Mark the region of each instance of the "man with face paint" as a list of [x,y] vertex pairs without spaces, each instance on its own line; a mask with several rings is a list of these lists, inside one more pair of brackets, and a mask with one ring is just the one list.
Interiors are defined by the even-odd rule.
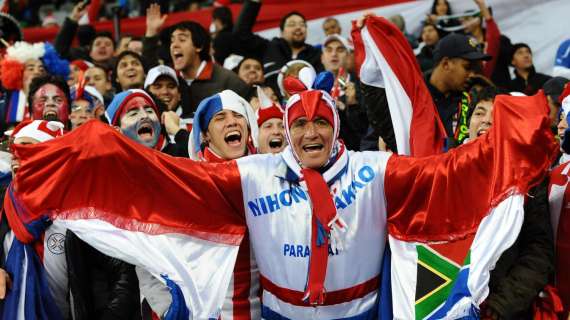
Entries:
[[71,126],[71,130],[74,130],[89,120],[94,119],[101,119],[100,117],[104,114],[105,110],[103,99],[103,97],[93,86],[84,86],[80,85],[73,88],[71,92],[71,98],[72,100],[70,118]]
[[168,142],[162,132],[161,123],[159,119],[160,114],[158,107],[152,97],[143,90],[137,89],[132,89],[120,93],[116,95],[106,111],[106,116],[109,123],[113,126],[119,128],[120,132],[135,141],[146,146],[174,156],[187,156],[187,151],[179,149],[177,145]]
[[55,76],[48,75],[36,78],[35,77],[30,86],[30,91],[28,97],[28,102],[31,118],[35,120],[39,120],[58,121],[67,126],[68,125],[70,110],[69,104],[70,98],[69,88],[66,82]]

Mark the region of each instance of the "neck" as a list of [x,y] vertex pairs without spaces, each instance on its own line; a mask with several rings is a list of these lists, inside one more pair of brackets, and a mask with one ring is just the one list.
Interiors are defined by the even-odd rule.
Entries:
[[181,71],[181,72],[185,79],[195,79],[197,76],[198,70],[202,61],[197,57],[190,63],[191,64]]
[[527,80],[529,76],[530,72],[530,68],[526,68],[528,69],[516,69],[517,74],[525,80]]
[[450,91],[448,87],[445,83],[444,78],[440,69],[436,67],[433,72],[429,80],[429,83],[433,86],[439,91],[445,95],[448,95]]

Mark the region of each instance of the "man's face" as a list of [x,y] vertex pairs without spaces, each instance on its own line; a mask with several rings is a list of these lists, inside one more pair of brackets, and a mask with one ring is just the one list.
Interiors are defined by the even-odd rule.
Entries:
[[332,148],[334,130],[331,124],[323,118],[317,116],[314,120],[310,121],[305,117],[300,117],[291,123],[290,131],[292,146],[298,156],[302,166],[308,168],[317,169],[326,164]]
[[266,153],[278,153],[282,151],[287,144],[285,138],[284,128],[283,123],[283,119],[276,118],[272,118],[262,123],[262,124],[259,128],[258,143],[259,149],[259,153],[263,154]]
[[[560,141],[561,145],[565,135],[565,130],[568,129],[568,123],[566,118],[563,113],[560,113],[560,120],[557,126],[557,131]],[[561,149],[561,151],[565,151],[563,150]]]
[[68,101],[63,91],[55,85],[48,83],[39,88],[34,94],[32,100],[32,118],[35,120],[59,121],[65,124],[69,118]]
[[143,97],[136,97],[129,100],[123,109],[120,119],[120,131],[125,135],[137,142],[151,148],[154,148],[159,140],[161,127],[158,117],[153,107],[149,105]]
[[94,40],[90,53],[90,57],[96,62],[101,62],[105,61],[109,59],[113,56],[114,50],[114,43],[110,38],[106,37],[99,37]]
[[322,53],[321,60],[326,70],[334,73],[338,72],[339,69],[345,65],[348,54],[348,50],[344,47],[340,41],[329,41],[325,46]]
[[421,37],[423,42],[428,46],[434,46],[439,40],[439,35],[437,31],[433,25],[426,25],[422,30],[422,32]]
[[453,91],[462,91],[466,90],[468,86],[468,82],[469,78],[475,74],[474,70],[477,63],[481,63],[478,61],[471,61],[461,58],[452,58],[445,62],[446,78],[447,87]]
[[323,24],[323,30],[326,36],[334,34],[339,34],[341,33],[341,29],[339,23],[336,19],[327,19]]
[[[22,145],[35,144],[40,143],[39,141],[30,137],[20,137],[15,139],[12,143],[15,144]],[[12,175],[14,176],[18,170],[20,166],[20,164],[19,159],[14,156],[11,160],[11,167]]]
[[511,63],[516,69],[521,69],[526,70],[533,66],[532,55],[529,49],[525,47],[520,47],[522,48],[517,49],[513,55],[513,57]]
[[493,111],[493,101],[483,100],[478,103],[475,108],[470,120],[469,127],[469,138],[474,139],[483,134],[487,133],[491,127],[493,123],[492,113]]
[[264,77],[263,68],[259,61],[252,59],[247,59],[240,65],[240,69],[238,71],[238,76],[249,85],[257,84],[261,84],[265,81]]
[[440,16],[447,15],[448,7],[447,2],[444,0],[436,0],[437,2],[436,1],[435,11],[436,15]]
[[103,95],[107,94],[111,89],[112,86],[105,71],[98,67],[90,67],[85,73],[86,83],[89,85],[94,87]]
[[126,55],[118,62],[117,67],[117,81],[123,90],[132,89],[139,89],[143,87],[145,74],[143,67],[139,59],[131,55]]
[[226,160],[230,160],[239,158],[247,154],[247,143],[249,136],[249,132],[247,122],[244,116],[236,112],[229,110],[223,110],[214,115],[209,124],[207,131],[204,136],[210,149],[219,156]]
[[81,99],[79,100],[73,101],[71,108],[70,120],[71,124],[71,129],[73,130],[77,128],[89,120],[94,119],[95,117],[94,108],[90,108],[90,105],[88,101]]
[[303,46],[306,40],[307,28],[306,23],[302,17],[297,15],[292,15],[286,19],[282,33],[282,37],[292,46],[297,48]]
[[180,101],[180,94],[179,89],[175,81],[171,78],[167,76],[160,76],[155,82],[148,87],[149,91],[154,95],[160,99],[167,107],[168,111],[175,111]]
[[171,36],[170,52],[174,67],[175,70],[180,71],[184,71],[191,67],[193,63],[197,58],[199,61],[199,53],[202,49],[195,47],[192,40],[192,36],[190,31],[181,29],[178,29],[173,32]]
[[131,40],[128,44],[127,49],[130,51],[132,51],[142,55],[143,47],[142,41],[140,40]]
[[460,19],[461,22],[465,29],[465,33],[473,34],[477,29],[481,27],[481,18],[479,17],[469,16],[471,17],[464,17]]
[[23,80],[23,91],[28,92],[31,81],[35,78],[47,74],[43,64],[41,60],[37,59],[30,59],[24,63],[24,68],[22,82]]

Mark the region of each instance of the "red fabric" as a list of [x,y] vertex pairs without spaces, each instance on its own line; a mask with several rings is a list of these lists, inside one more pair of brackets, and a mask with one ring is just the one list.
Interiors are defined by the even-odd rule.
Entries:
[[319,90],[311,90],[300,93],[301,99],[293,105],[287,109],[288,115],[288,128],[297,119],[301,117],[305,117],[310,121],[314,119],[318,116],[323,118],[333,126],[334,126],[334,115],[331,109],[322,98],[323,93]]
[[486,53],[492,57],[490,61],[484,62],[483,71],[483,75],[490,79],[495,69],[500,51],[500,31],[495,21],[491,18],[486,20],[487,25],[485,39],[486,43]]
[[[21,159],[21,166],[15,178],[16,189],[21,200],[34,218],[46,212],[51,216],[72,219],[97,217],[126,230],[157,234],[176,232],[219,243],[239,244],[245,231],[244,210],[240,175],[235,160],[219,164],[199,163],[188,159],[174,158],[138,144],[100,121],[90,121],[76,130],[57,139],[39,144],[14,146],[16,155]],[[145,184],[138,183],[143,173]],[[157,192],[158,185],[163,192]]]
[[[423,78],[419,65],[407,40],[400,30],[392,23],[382,17],[370,17],[365,20],[365,25],[375,43],[404,89],[411,101],[413,111],[411,123],[410,142],[411,156],[426,156],[441,153],[443,149],[443,145],[446,134],[431,96]],[[355,48],[355,61],[358,75],[366,71],[361,69],[365,59],[365,50],[360,29],[353,25],[352,36]]]
[[207,62],[204,68],[198,76],[199,77],[195,80],[211,80],[212,78],[213,69],[214,63],[211,61],[207,61]]
[[[313,19],[322,18],[339,14],[387,5],[413,1],[414,0],[383,0],[380,2],[377,0],[353,0],[349,1],[341,0],[317,1],[291,0],[289,1],[277,0],[264,1],[260,12],[254,27],[254,31],[262,30],[279,26],[279,22],[284,13],[295,10],[301,12],[308,20]],[[194,21],[199,23],[207,29],[211,21],[211,12],[214,8],[207,8],[193,12],[179,12],[169,14],[164,26],[165,28],[182,21],[189,20]],[[59,31],[58,27],[45,28],[41,27],[23,28],[24,39],[29,42],[53,41]],[[129,34],[135,36],[144,36],[146,28],[146,17],[142,17],[127,19],[121,19],[121,30],[122,34]],[[93,27],[98,31],[106,31],[113,32],[113,21],[100,21],[90,20]],[[233,4],[229,6],[232,12],[234,17],[238,17],[241,8],[241,4]]]
[[[328,260],[328,235],[330,232],[329,222],[333,220],[336,215],[336,209],[327,184],[322,176],[318,171],[308,168],[303,168],[302,174],[307,186],[312,205],[311,254],[309,260],[309,268],[307,285],[305,295],[308,299],[309,305],[322,305],[325,300],[325,292],[324,283],[326,275]],[[319,243],[319,233],[318,222],[325,233],[322,237],[322,243]]]
[[23,88],[23,77],[24,65],[18,61],[14,60],[7,59],[3,59],[0,63],[0,79],[5,89],[12,90],[19,90]]
[[406,241],[441,241],[462,239],[475,233],[482,218],[486,216],[492,208],[513,193],[526,194],[530,187],[540,182],[556,154],[558,147],[550,130],[549,110],[545,95],[541,92],[531,97],[497,96],[494,103],[494,123],[489,132],[469,143],[454,149],[443,155],[420,158],[415,158],[393,155],[388,162],[385,175],[385,195],[387,200],[388,222],[388,231],[395,238]]
[[566,83],[568,84],[565,84],[563,92],[560,94],[558,102],[559,102],[561,105],[563,101],[569,94],[570,96],[570,83]]
[[97,21],[101,5],[101,0],[92,0],[87,10],[88,20],[89,18],[89,23],[92,24]]
[[[327,292],[323,305],[333,305],[352,301],[356,299],[361,298],[372,292],[378,290],[380,279],[379,275],[353,287],[343,289],[335,291]],[[304,293],[290,289],[284,288],[278,286],[262,275],[260,275],[260,281],[263,289],[271,293],[281,300],[293,305],[300,306],[312,306],[303,300]]]
[[543,297],[537,297],[533,303],[533,320],[558,320],[560,315],[563,311],[563,306],[559,296],[558,296],[556,288],[548,285],[542,290],[545,296]]
[[233,295],[232,299],[233,313],[233,319],[238,320],[251,320],[251,306],[249,298],[250,298],[251,284],[251,264],[249,235],[247,231],[239,248],[236,262],[233,273]]
[[[4,210],[8,223],[16,238],[21,242],[25,244],[29,244],[33,242],[34,239],[25,226],[21,216],[19,216],[16,210],[9,194],[9,189],[5,192],[4,203]],[[30,222],[31,220],[26,221]]]
[[283,83],[284,89],[291,95],[297,94],[307,90],[308,89],[302,81],[296,77],[292,76],[288,76],[284,79]]
[[268,108],[260,108],[258,112],[257,123],[259,127],[266,121],[273,118],[283,119],[283,112],[281,108],[276,105],[274,105]]

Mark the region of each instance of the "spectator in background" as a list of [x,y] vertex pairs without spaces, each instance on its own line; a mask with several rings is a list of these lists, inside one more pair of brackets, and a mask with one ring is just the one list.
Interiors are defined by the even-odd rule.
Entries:
[[99,93],[103,96],[104,100],[104,105],[108,106],[111,101],[113,97],[113,88],[109,73],[109,71],[102,66],[98,65],[94,65],[87,69],[84,75],[86,80],[87,85],[95,87]]
[[[501,255],[494,268],[490,273],[489,294],[481,308],[481,319],[532,319],[532,303],[547,283],[554,269],[552,229],[548,215],[547,178],[540,185],[532,188],[525,200],[524,211],[524,221],[520,232],[514,244]],[[482,91],[477,100],[473,100],[473,111],[469,124],[469,137],[472,141],[479,136],[487,133],[493,124],[493,102],[497,93],[496,89],[491,86]]]
[[333,17],[329,17],[324,20],[324,21],[322,26],[325,36],[328,36],[334,34],[341,34],[341,29],[339,21],[335,18]]
[[550,107],[550,116],[552,123],[552,127],[554,131],[560,119],[559,118],[561,104],[559,98],[563,91],[565,86],[569,81],[568,79],[561,77],[553,77],[544,83],[542,88],[547,99]]
[[252,30],[261,7],[260,1],[250,0],[246,0],[243,6],[235,27],[234,32],[238,49],[257,56],[263,63],[265,69],[264,72],[267,84],[277,90],[277,76],[280,70],[285,64],[294,59],[308,61],[318,72],[323,69],[320,59],[321,51],[318,49],[306,43],[307,31],[306,19],[300,12],[289,12],[282,17],[280,23],[281,36],[269,40],[254,34]]
[[[479,13],[473,16],[462,18],[462,23],[465,29],[465,33],[474,37],[480,45],[480,49],[492,58],[483,65],[482,74],[493,81],[496,86],[504,88],[508,88],[510,80],[509,67],[511,62],[510,58],[511,52],[511,42],[509,38],[501,34],[499,29],[491,14],[490,10],[487,6],[484,0],[474,0],[479,9]],[[483,20],[486,25],[486,29],[483,28]]]
[[233,21],[232,11],[227,7],[223,6],[221,7],[216,7],[212,12],[212,21],[210,25],[210,33],[213,39],[212,43],[213,55],[216,62],[223,64],[226,58],[234,52]]
[[142,56],[142,51],[143,47],[142,38],[138,37],[131,37],[131,39],[128,43],[127,46],[127,50],[130,51],[135,52],[140,55]]
[[570,38],[561,43],[558,49],[556,54],[553,72],[554,77],[560,76],[570,80]]
[[166,108],[166,111],[174,111],[179,117],[182,113],[182,109],[180,105],[180,96],[181,98],[178,79],[174,70],[168,66],[160,65],[149,70],[149,71],[144,84],[144,88],[160,100]]
[[401,14],[397,14],[399,15],[394,15],[390,17],[389,16],[389,21],[396,25],[399,29],[404,35],[408,41],[408,42],[413,49],[417,47],[418,46],[417,39],[413,36],[407,33],[406,28],[405,20]]
[[118,91],[125,91],[129,89],[142,89],[143,87],[146,76],[146,67],[141,56],[134,52],[129,51],[125,51],[117,57],[117,61],[113,73],[113,81]]
[[114,61],[113,60],[113,56],[115,48],[114,38],[110,32],[98,32],[95,36],[92,43],[91,43],[89,55],[92,61],[99,64],[108,65],[112,65]]
[[435,25],[430,23],[426,23],[422,28],[420,39],[421,41],[421,49],[419,53],[416,57],[420,66],[422,72],[430,70],[434,67],[433,54],[436,45],[440,39],[440,32]]
[[132,38],[130,35],[122,35],[120,38],[114,53],[114,56],[118,56],[123,52],[127,50],[128,50],[128,45]]
[[533,95],[541,89],[546,81],[548,81],[551,77],[545,74],[537,73],[534,67],[532,57],[532,52],[529,46],[524,43],[518,43],[513,45],[511,59],[511,64],[515,69],[514,73],[515,77],[511,81],[510,90],[514,91],[521,92],[527,95]]
[[33,120],[59,121],[69,128],[70,100],[70,90],[65,81],[59,77],[50,75],[45,75],[33,79],[30,85],[30,91],[28,97],[29,112]]
[[262,85],[265,81],[263,70],[263,66],[260,60],[256,58],[252,57],[247,57],[240,61],[240,62],[236,68],[239,78],[249,85]]
[[287,145],[283,123],[283,110],[276,102],[271,100],[265,93],[262,88],[258,87],[257,90],[257,94],[259,101],[259,107],[256,112],[257,118],[257,123],[259,128],[258,141],[258,146],[257,150],[259,154],[270,153],[280,153]]
[[85,72],[89,67],[93,66],[93,64],[87,61],[78,59],[73,61],[69,64],[70,69],[70,73],[67,82],[70,87],[76,85],[79,80],[79,78],[80,74]]
[[453,27],[459,25],[459,22],[455,19],[451,19],[446,16],[452,15],[452,10],[450,5],[447,0],[434,0],[429,14],[426,20],[427,22],[435,25],[442,30],[446,28]]
[[71,111],[70,116],[71,130],[74,130],[86,122],[92,119],[100,119],[104,115],[105,109],[103,98],[99,92],[94,87],[88,86],[84,86],[83,88],[76,86],[71,89]]

